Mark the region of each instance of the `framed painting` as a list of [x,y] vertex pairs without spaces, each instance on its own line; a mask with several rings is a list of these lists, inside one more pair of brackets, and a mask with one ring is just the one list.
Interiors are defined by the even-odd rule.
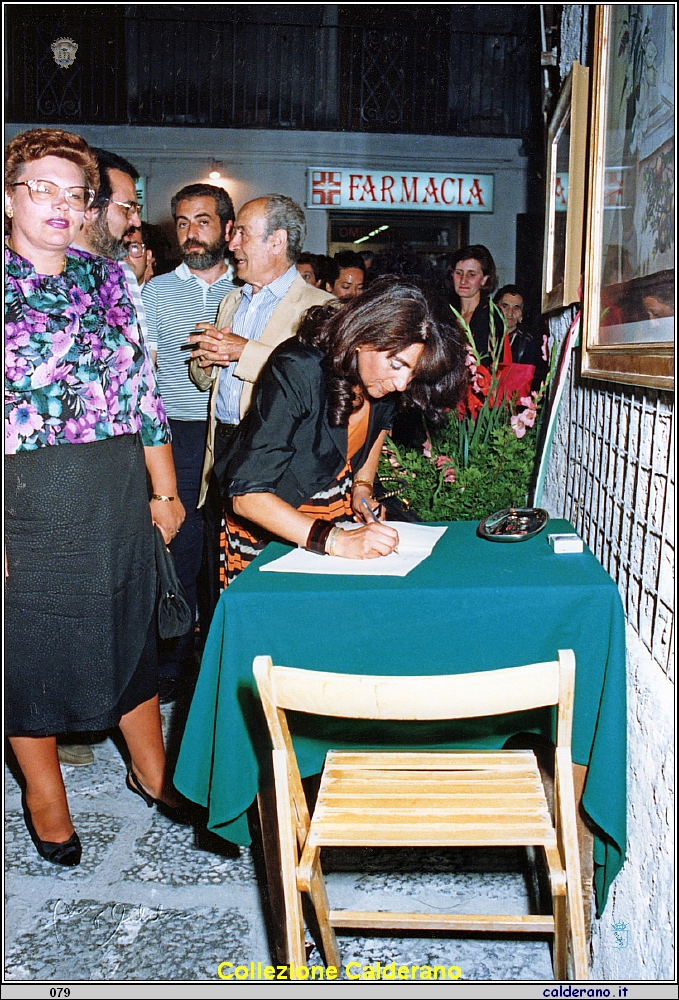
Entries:
[[564,84],[548,131],[546,219],[543,264],[542,309],[544,313],[567,306],[580,300],[580,283],[582,271],[582,252],[584,221],[589,70],[575,62]]
[[589,377],[674,389],[674,5],[638,5],[616,4],[596,7],[589,151],[589,179],[583,319],[582,374]]

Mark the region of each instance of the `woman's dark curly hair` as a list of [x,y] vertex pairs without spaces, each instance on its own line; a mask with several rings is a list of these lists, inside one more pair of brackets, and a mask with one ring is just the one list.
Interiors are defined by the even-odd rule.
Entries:
[[308,310],[303,318],[297,333],[299,341],[321,349],[325,355],[322,363],[329,397],[329,421],[332,426],[347,426],[352,411],[363,398],[358,366],[358,348],[367,347],[393,355],[414,344],[423,343],[423,350],[408,388],[400,395],[406,405],[413,404],[433,423],[441,423],[447,410],[456,406],[467,385],[465,337],[434,295],[420,281],[389,278],[377,279],[361,296],[341,304],[334,301]]

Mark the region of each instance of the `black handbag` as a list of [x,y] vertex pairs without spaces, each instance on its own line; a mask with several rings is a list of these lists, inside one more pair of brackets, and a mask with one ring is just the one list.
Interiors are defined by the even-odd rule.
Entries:
[[176,638],[188,632],[192,624],[192,614],[184,588],[178,577],[173,558],[157,525],[155,531],[155,551],[157,574],[157,613],[158,631],[161,638],[166,639]]
[[390,481],[378,476],[375,481],[373,495],[375,500],[379,501],[385,509],[386,521],[401,521],[413,523],[418,523],[423,520],[406,498],[402,498],[399,494],[400,481],[394,480],[398,484],[396,489],[389,489]]

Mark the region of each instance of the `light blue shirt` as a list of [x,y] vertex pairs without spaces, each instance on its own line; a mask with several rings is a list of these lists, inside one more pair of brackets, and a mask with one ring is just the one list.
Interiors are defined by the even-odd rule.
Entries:
[[[298,274],[296,266],[292,265],[284,274],[269,284],[262,287],[255,295],[250,284],[243,285],[241,301],[232,321],[232,333],[249,340],[259,340],[276,307],[284,297]],[[236,361],[223,368],[220,377],[216,411],[217,419],[228,424],[237,424],[240,419],[240,399],[244,383],[234,375]]]

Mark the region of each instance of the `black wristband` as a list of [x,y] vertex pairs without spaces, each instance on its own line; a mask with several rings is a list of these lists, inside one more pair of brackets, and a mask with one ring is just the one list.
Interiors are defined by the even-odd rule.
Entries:
[[326,521],[322,519],[317,519],[313,522],[306,541],[305,548],[310,551],[320,554],[326,554],[325,549],[325,545],[330,534],[334,527],[333,521]]

